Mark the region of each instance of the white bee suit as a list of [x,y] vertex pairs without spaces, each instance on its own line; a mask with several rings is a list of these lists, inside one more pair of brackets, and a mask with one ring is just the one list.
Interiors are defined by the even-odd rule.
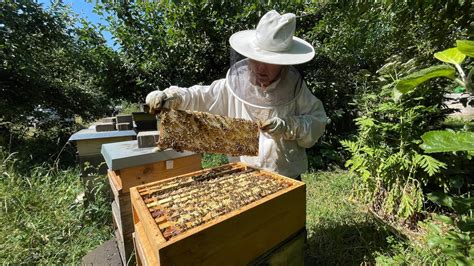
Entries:
[[290,66],[283,68],[280,78],[264,90],[253,83],[254,78],[248,67],[248,58],[233,65],[229,70],[225,79],[215,81],[209,86],[202,86],[198,85],[187,88],[181,88],[173,86],[165,90],[166,94],[180,97],[178,109],[201,111],[236,118],[241,118],[256,121],[264,121],[270,118],[277,117],[284,119],[286,123],[286,129],[282,135],[274,136],[260,132],[259,143],[259,156],[241,156],[239,160],[253,166],[276,172],[289,177],[295,177],[306,171],[308,167],[308,162],[305,148],[309,148],[314,145],[324,132],[327,121],[326,114],[321,101],[310,92],[296,69]]

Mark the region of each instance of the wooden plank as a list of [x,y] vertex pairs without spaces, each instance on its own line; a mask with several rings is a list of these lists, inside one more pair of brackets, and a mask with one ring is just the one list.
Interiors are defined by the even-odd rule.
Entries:
[[127,122],[125,123],[119,123],[115,124],[116,130],[122,131],[127,130],[131,130],[132,128],[132,123]]
[[109,179],[109,182],[113,191],[114,195],[119,196],[119,195],[122,191],[122,187],[121,178],[119,177],[120,173],[120,171],[118,171],[108,170],[107,174]]
[[127,263],[130,257],[134,247],[133,245],[133,241],[131,237],[123,239],[122,237],[123,237],[118,230],[119,229],[114,229],[114,233],[119,251],[123,264],[123,265],[127,265]]
[[131,197],[134,214],[134,222],[139,221],[143,227],[146,233],[146,237],[150,243],[152,249],[158,258],[159,245],[165,242],[165,240],[153,218],[151,216],[148,210],[136,188],[132,187],[130,190],[130,197]]
[[135,257],[136,265],[138,266],[142,266],[143,264],[137,251],[136,236],[135,231],[132,235],[134,248],[135,252]]
[[195,154],[190,156],[180,158],[172,160],[173,168],[171,169],[167,169],[166,161],[162,161],[151,164],[135,167],[121,169],[119,175],[115,174],[115,178],[120,180],[122,192],[129,192],[130,188],[136,186],[172,177],[186,173],[193,172],[201,169],[201,154]]
[[117,204],[119,211],[120,215],[131,215],[132,214],[131,209],[130,194],[128,193],[123,193],[118,197],[114,197],[114,201],[118,203]]
[[300,234],[291,241],[280,248],[271,253],[268,258],[264,263],[268,265],[304,265],[304,254],[305,238],[305,234]]
[[190,178],[194,176],[203,174],[207,173],[212,170],[217,171],[225,171],[221,169],[234,169],[245,168],[243,169],[251,168],[239,162],[237,163],[233,163],[213,168],[206,169],[202,170],[198,170],[174,176],[174,177],[156,181],[152,182],[142,185],[137,186],[138,191],[149,191],[149,188],[152,188],[162,183],[168,182],[168,179],[181,179]]
[[289,265],[300,266],[304,265],[304,248],[306,241],[306,237],[307,233],[304,228],[297,233],[291,236],[255,260],[249,263],[248,266],[265,265]]
[[129,140],[133,140],[133,136],[124,136],[122,137],[113,137],[94,139],[90,139],[78,140],[76,141],[76,145],[78,153],[80,156],[101,154],[101,148],[102,144],[108,143],[125,141]]
[[160,263],[165,265],[180,264],[184,265],[195,264],[219,264],[226,265],[231,257],[234,264],[246,264],[293,234],[305,226],[305,184],[298,186],[291,187],[252,203],[239,210],[232,212],[203,225],[188,231],[171,239],[167,242],[159,245],[159,255]]
[[[120,235],[123,236],[122,222],[121,219],[116,202],[114,200],[111,204],[112,214],[113,221],[115,226],[119,232]],[[122,238],[123,240],[123,237]]]
[[139,222],[135,224],[135,251],[137,256],[137,263],[138,261],[144,265],[159,265],[157,259],[154,254],[153,250],[149,242],[144,229],[141,223],[142,222]]
[[[113,176],[112,178],[110,173],[109,175],[109,172],[114,172],[110,170],[108,170],[107,173],[107,180],[109,180],[110,190],[114,196],[114,197],[118,197],[119,196],[119,192],[115,184],[116,183],[113,179]],[[115,175],[115,174],[112,173],[112,175]]]
[[133,221],[131,212],[127,213],[120,213],[119,207],[118,206],[116,202],[115,201],[111,203],[112,211],[113,218],[116,225],[119,230],[121,235],[126,235],[129,239],[134,230]]
[[133,122],[132,115],[130,114],[121,114],[123,115],[118,115],[114,118],[116,118],[116,122],[117,124],[122,123],[131,123]]
[[122,239],[122,235],[118,232],[118,230],[117,228],[114,232],[117,243],[117,244],[119,251],[120,255],[123,265],[127,265],[127,258],[126,254],[125,247],[124,243]]

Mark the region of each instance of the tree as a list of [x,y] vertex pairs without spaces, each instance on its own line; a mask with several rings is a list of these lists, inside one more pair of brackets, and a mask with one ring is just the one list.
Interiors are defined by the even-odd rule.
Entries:
[[27,117],[40,117],[48,114],[43,111],[48,110],[55,113],[62,117],[69,117],[73,115],[79,115],[86,119],[106,113],[109,101],[107,84],[109,67],[117,65],[117,58],[114,51],[105,46],[105,41],[95,28],[87,24],[80,27],[76,25],[77,19],[64,6],[59,3],[47,11],[34,1],[1,1],[0,6],[1,11],[0,16],[0,59],[2,63],[0,70],[0,82],[2,98],[0,96],[0,119],[19,125],[26,125],[28,121]]

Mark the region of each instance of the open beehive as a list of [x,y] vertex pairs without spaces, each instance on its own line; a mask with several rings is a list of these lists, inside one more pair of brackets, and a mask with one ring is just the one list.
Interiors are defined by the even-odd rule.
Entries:
[[239,162],[212,169],[204,170],[132,188],[131,195],[135,233],[135,245],[138,261],[143,264],[181,265],[210,264],[244,264],[253,260],[304,227],[305,223],[305,185],[301,182],[272,173],[250,167]]

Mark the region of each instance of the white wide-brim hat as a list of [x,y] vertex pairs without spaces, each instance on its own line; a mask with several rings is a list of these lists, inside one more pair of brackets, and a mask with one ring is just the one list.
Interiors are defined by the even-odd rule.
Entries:
[[311,44],[297,37],[293,37],[296,26],[296,16],[291,13],[281,15],[277,12],[273,10],[266,13],[261,19],[255,30],[247,30],[238,32],[232,35],[229,40],[231,47],[237,52],[245,56],[254,60],[266,63],[281,65],[290,65],[301,64],[309,61],[314,57],[315,53],[314,49]]

